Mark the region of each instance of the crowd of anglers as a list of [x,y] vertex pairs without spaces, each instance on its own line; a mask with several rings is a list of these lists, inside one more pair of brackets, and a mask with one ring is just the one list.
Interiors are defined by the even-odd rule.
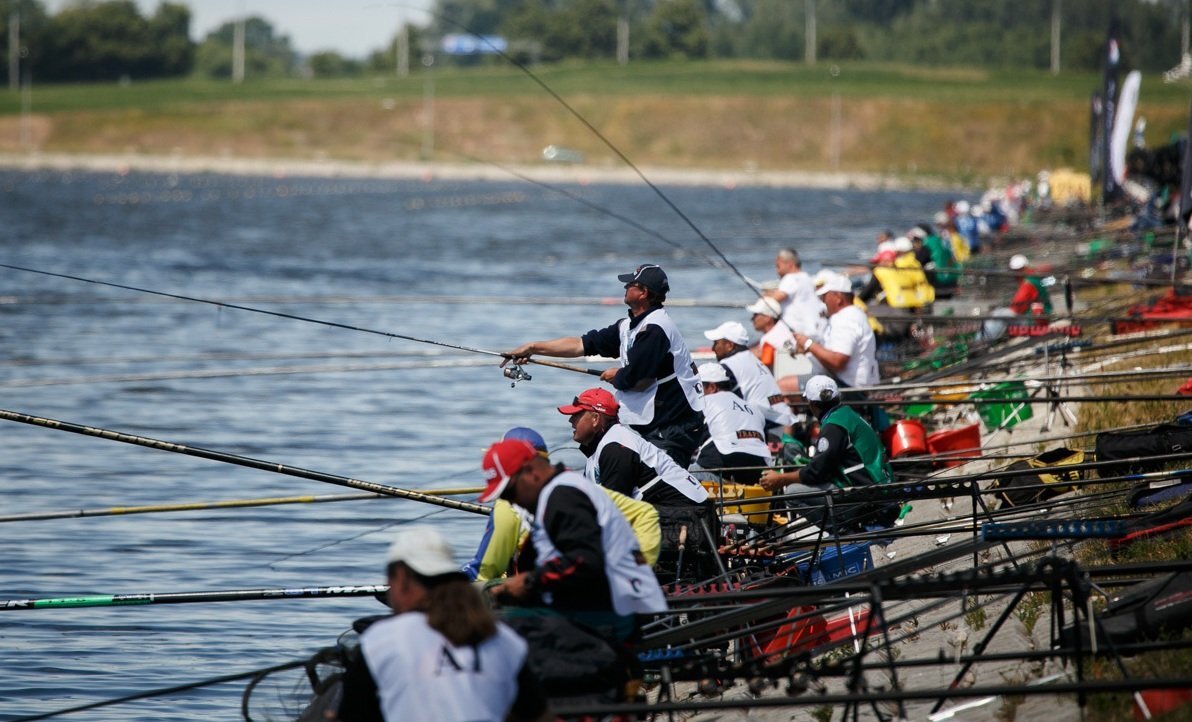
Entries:
[[[704,479],[759,486],[775,494],[815,493],[791,511],[829,535],[888,528],[899,514],[897,501],[844,514],[825,509],[827,490],[889,483],[895,479],[877,430],[885,421],[841,403],[849,394],[880,382],[876,351],[885,326],[867,312],[867,304],[914,313],[955,291],[960,264],[981,251],[981,235],[1008,222],[998,203],[987,203],[977,213],[962,201],[896,239],[880,236],[868,281],[860,283],[842,272],[805,273],[795,249],[781,249],[775,259],[778,282],[761,286],[757,300],[745,308],[760,339],[753,344],[743,323],[731,319],[704,333],[717,360],[699,365],[664,305],[671,286],[663,268],[646,263],[620,276],[628,317],[578,335],[524,343],[503,353],[505,363],[524,364],[534,356],[610,358],[618,362],[599,375],[605,386],[588,388],[558,406],[587,461],[581,471],[551,462],[544,438],[534,429],[514,427],[483,453],[486,487],[479,500],[495,504],[475,555],[462,569],[452,561],[451,545],[431,527],[408,528],[394,541],[387,554],[388,604],[397,614],[372,623],[361,635],[361,653],[347,669],[339,716],[343,721],[405,718],[413,714],[434,719],[549,719],[548,696],[527,661],[537,653],[540,667],[564,646],[574,657],[577,643],[614,648],[626,683],[636,676],[629,645],[640,638],[642,618],[666,611],[667,601],[655,567],[678,527],[715,546],[721,519]],[[1049,313],[1047,293],[1023,256],[1014,256],[1008,265],[1022,277],[1009,314]]]

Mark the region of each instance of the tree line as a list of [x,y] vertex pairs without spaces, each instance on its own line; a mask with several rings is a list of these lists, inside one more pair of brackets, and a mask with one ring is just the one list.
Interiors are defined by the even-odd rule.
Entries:
[[[709,0],[437,0],[426,24],[402,27],[403,45],[397,38],[361,59],[330,51],[300,57],[288,38],[262,17],[249,17],[244,24],[244,70],[247,77],[296,75],[338,76],[393,72],[399,46],[415,54],[434,51],[438,38],[467,29],[478,34],[504,36],[511,54],[523,62],[553,62],[570,59],[733,58],[834,61],[861,60],[942,66],[1046,69],[1052,61],[1053,30],[1058,19],[1062,68],[1072,70],[1099,69],[1110,21],[1119,23],[1124,67],[1155,72],[1179,63],[1182,29],[1188,23],[1189,0]],[[229,77],[232,72],[236,27],[230,21],[196,42],[190,38],[191,12],[183,2],[162,2],[152,14],[143,15],[132,0],[80,0],[51,15],[40,0],[0,0],[0,57],[10,58],[10,26],[17,21],[19,67],[41,82],[118,80],[187,76]],[[451,56],[435,62],[470,64],[504,61],[477,56]],[[8,75],[12,63],[0,65]]]

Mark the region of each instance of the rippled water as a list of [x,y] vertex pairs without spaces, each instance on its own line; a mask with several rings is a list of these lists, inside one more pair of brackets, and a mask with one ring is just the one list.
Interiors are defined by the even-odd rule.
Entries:
[[[521,183],[456,183],[191,176],[0,172],[0,262],[193,296],[484,349],[505,349],[531,339],[570,335],[610,323],[624,313],[615,276],[642,262],[660,262],[671,276],[672,297],[741,303],[752,300],[740,279],[701,260],[710,250],[646,188],[619,186],[572,187],[567,190],[664,235],[671,245],[552,191]],[[368,334],[0,268],[0,408],[157,438],[403,487],[475,486],[481,449],[511,425],[534,425],[556,447],[567,444],[569,427],[553,408],[590,384],[591,377],[532,366],[533,380],[513,388],[483,356]],[[425,517],[457,538],[461,561],[480,534],[481,517],[398,499],[325,504],[0,523],[0,599],[380,583],[382,554],[394,525]],[[354,618],[383,611],[367,597],[0,612],[0,720],[277,664],[304,656],[331,642]],[[0,422],[0,515],[350,491],[326,484],[11,422]],[[877,230],[923,221],[943,204],[944,194],[673,187],[665,191],[743,272],[760,280],[773,276],[772,253],[784,244],[798,247],[810,271],[866,256]],[[236,719],[242,685],[236,684],[82,713],[79,719]],[[699,332],[728,319],[748,320],[742,310],[676,307],[671,313],[693,346],[705,345]],[[519,304],[528,297],[612,299],[604,305]],[[413,302],[443,296],[485,296],[480,303]]]

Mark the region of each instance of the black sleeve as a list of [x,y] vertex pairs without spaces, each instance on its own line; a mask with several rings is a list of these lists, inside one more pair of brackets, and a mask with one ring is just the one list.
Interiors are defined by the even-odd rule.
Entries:
[[540,719],[546,711],[548,702],[541,684],[537,677],[531,672],[528,663],[524,663],[519,671],[517,679],[518,687],[518,693],[510,710],[509,716],[514,720],[525,721]]
[[530,574],[531,587],[540,592],[548,591],[569,596],[581,595],[584,590],[608,585],[604,575],[605,560],[603,556],[601,527],[598,522],[594,505],[582,490],[563,486],[552,492],[543,515],[542,524],[559,556],[543,563]]
[[872,299],[876,297],[881,290],[881,284],[874,273],[859,293],[858,296],[862,302],[869,303]]
[[340,722],[384,722],[379,700],[376,684],[364,659],[363,653],[358,647],[348,660],[342,680],[343,694],[337,718]]
[[609,358],[618,358],[620,354],[620,337],[618,324],[615,323],[602,329],[593,329],[584,334],[581,338],[585,355],[597,355]]
[[667,377],[673,373],[673,358],[670,352],[670,342],[664,330],[654,324],[637,333],[627,356],[627,365],[620,369],[611,382],[612,387],[621,390],[627,390],[635,387],[643,380],[651,381]]
[[[820,438],[816,446],[818,452],[807,466],[800,471],[800,483],[814,486],[830,483],[837,472],[844,468],[844,464],[849,441],[847,434],[843,428],[836,424],[825,424],[821,427]],[[826,449],[822,447],[826,441]]]
[[609,442],[601,452],[598,460],[599,466],[599,485],[630,497],[634,497],[634,491],[640,482],[638,470],[640,463],[640,458],[637,453],[622,444]]

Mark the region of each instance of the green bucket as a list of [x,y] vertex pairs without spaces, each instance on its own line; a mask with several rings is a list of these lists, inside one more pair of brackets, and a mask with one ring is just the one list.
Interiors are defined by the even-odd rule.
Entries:
[[[988,430],[1012,427],[1020,422],[1031,418],[1033,414],[1028,393],[1023,382],[1018,381],[995,384],[992,388],[971,393],[970,400],[975,402],[978,413]],[[982,399],[1000,399],[995,402],[982,402]]]

